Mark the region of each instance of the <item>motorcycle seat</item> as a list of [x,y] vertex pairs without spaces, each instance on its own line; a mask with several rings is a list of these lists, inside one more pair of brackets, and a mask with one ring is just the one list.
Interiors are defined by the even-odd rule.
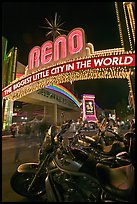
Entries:
[[110,167],[100,163],[99,162],[96,166],[96,174],[99,180],[99,181],[103,188],[116,197],[123,199],[131,199],[132,195],[134,198],[134,166],[131,164],[124,166],[114,168],[110,168]]
[[[85,140],[85,144],[87,141],[87,144],[89,144],[92,149],[94,150],[94,148],[97,149],[95,148],[99,149],[99,153],[106,155],[113,156],[120,152],[125,150],[125,146],[124,142],[119,141],[115,141],[110,145],[108,145],[100,144],[97,136],[89,137],[90,136],[85,136],[84,140]],[[84,146],[88,146],[89,145],[86,145]],[[84,143],[83,141],[83,146],[84,144]]]
[[126,151],[125,150],[125,146],[123,142],[115,141],[112,145],[104,146],[103,149],[99,149],[98,147],[98,149],[93,147],[91,147],[91,151],[94,152],[95,152],[95,154],[105,157],[111,157],[111,156],[113,157],[120,152]]
[[112,145],[104,146],[103,149],[103,153],[107,154],[111,156],[115,155],[120,152],[124,150],[125,148],[125,146],[123,142],[115,141],[115,143],[114,141]]

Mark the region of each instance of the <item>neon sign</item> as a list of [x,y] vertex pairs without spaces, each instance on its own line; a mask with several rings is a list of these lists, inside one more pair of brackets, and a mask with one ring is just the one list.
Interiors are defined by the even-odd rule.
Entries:
[[89,43],[85,43],[85,34],[83,28],[75,28],[67,35],[61,35],[56,38],[54,42],[50,41],[44,42],[41,47],[37,46],[33,47],[30,52],[28,58],[28,65],[23,76],[17,80],[12,81],[8,86],[2,89],[2,97],[9,100],[16,100],[32,92],[42,88],[47,85],[55,84],[61,84],[61,83],[79,80],[102,78],[127,78],[132,73],[128,71],[127,67],[135,67],[135,55],[133,51],[126,52],[120,48],[116,48],[112,49],[108,52],[102,51],[99,53],[94,52],[93,46]]
[[95,105],[95,100],[94,102],[95,97],[94,95],[88,94],[83,94],[83,103],[82,101],[83,105],[83,121],[86,120],[90,122],[97,122],[96,112]]
[[29,54],[28,63],[28,69],[31,70],[36,67],[37,68],[40,66],[48,64],[53,61],[56,62],[60,60],[66,59],[68,57],[72,58],[71,57],[77,54],[81,54],[84,53],[85,49],[85,37],[84,30],[81,28],[76,28],[69,32],[68,36],[64,35],[62,35],[56,38],[54,42],[50,41],[45,42],[41,47],[41,48],[38,46],[34,46],[36,47],[32,48]]
[[2,96],[4,97],[8,95],[14,91],[18,90],[19,88],[24,87],[26,86],[26,90],[28,85],[34,82],[49,78],[53,76],[58,76],[65,73],[69,73],[81,70],[93,69],[100,68],[115,66],[121,67],[126,66],[135,66],[135,55],[133,54],[126,54],[126,55],[103,57],[95,58],[91,58],[82,60],[78,60],[73,62],[63,64],[56,66],[54,66],[50,68],[46,68],[42,70],[32,74],[28,76],[24,76],[24,78],[17,80],[19,81],[14,81],[14,83],[13,84],[6,87],[2,90]]

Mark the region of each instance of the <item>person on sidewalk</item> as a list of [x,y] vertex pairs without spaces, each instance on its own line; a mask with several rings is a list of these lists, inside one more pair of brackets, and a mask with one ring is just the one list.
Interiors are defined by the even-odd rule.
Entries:
[[15,138],[16,131],[16,127],[13,123],[10,128],[11,134],[12,134],[12,138]]
[[14,163],[20,162],[20,158],[21,148],[21,135],[20,137],[18,130],[18,126],[16,129],[16,138],[15,151],[14,159]]

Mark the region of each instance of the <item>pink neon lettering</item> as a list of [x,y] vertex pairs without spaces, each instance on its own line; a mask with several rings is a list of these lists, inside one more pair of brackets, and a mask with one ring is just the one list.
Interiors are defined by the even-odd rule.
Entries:
[[48,41],[44,43],[41,48],[41,63],[44,64],[50,63],[52,59],[52,42],[50,41]]
[[28,64],[29,70],[31,70],[35,67],[39,67],[39,61],[40,53],[40,49],[38,46],[33,48],[32,49],[30,52],[29,56],[29,60]]
[[76,30],[72,31],[68,37],[68,43],[69,41],[68,47],[69,53],[72,55],[80,52],[81,50],[82,52],[83,44],[83,36],[82,36],[83,34],[81,30]]
[[60,59],[66,58],[67,54],[66,45],[66,36],[61,36],[57,38],[54,43],[54,61],[56,61]]
[[45,42],[42,46],[40,50],[40,48],[39,46],[35,46],[30,52],[28,62],[28,69],[31,70],[35,67],[39,67],[41,63],[42,65],[45,64],[50,63],[52,60],[57,61],[61,59],[63,59],[67,57],[67,54],[73,55],[82,52],[85,45],[84,38],[84,33],[82,29],[78,28],[73,30],[68,34],[68,38],[64,35],[62,35],[56,38],[54,44],[50,41]]

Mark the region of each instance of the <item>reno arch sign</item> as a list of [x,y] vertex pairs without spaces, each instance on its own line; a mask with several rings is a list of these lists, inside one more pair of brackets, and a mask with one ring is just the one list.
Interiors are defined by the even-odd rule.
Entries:
[[73,29],[68,35],[69,36],[63,35],[62,35],[56,38],[54,42],[50,41],[45,42],[41,47],[37,46],[33,47],[29,54],[28,65],[28,69],[31,70],[35,67],[38,68],[39,66],[46,65],[52,62],[52,61],[57,62],[57,61],[65,59],[69,57],[70,58],[75,55],[78,54],[83,54],[83,53],[85,50],[85,39],[84,32],[82,28],[75,28],[77,29]]
[[[56,38],[54,42],[50,41],[43,43],[41,47],[37,46],[31,49],[28,58],[28,65],[26,69],[27,73],[17,80],[12,81],[10,85],[2,89],[2,97],[5,99],[16,100],[30,93],[46,86],[47,85],[63,83],[72,80],[74,81],[98,78],[104,78],[103,69],[105,68],[114,75],[114,78],[121,78],[121,76],[127,79],[129,72],[124,68],[129,67],[135,67],[135,54],[124,52],[120,54],[109,53],[107,56],[102,54],[94,55],[95,52],[93,51],[91,46],[89,44],[91,43],[85,43],[85,36],[83,28],[75,28],[67,35],[62,35]],[[117,68],[113,72],[112,68]],[[109,74],[106,76],[109,77]]]

